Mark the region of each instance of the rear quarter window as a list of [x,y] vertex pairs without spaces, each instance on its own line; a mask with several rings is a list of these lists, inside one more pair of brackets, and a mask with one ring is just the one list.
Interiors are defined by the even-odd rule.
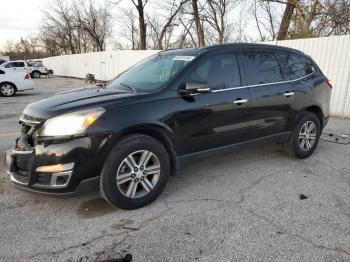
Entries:
[[0,69],[0,74],[5,74],[5,72],[1,70]]
[[268,52],[261,52],[254,51],[250,52],[246,52],[242,53],[242,56],[246,70],[246,76],[248,85],[257,85],[262,84],[273,83],[283,81],[283,77],[280,65],[274,53]]
[[295,80],[301,78],[310,74],[315,70],[311,62],[305,57],[301,55],[296,54],[280,53],[278,55],[283,69],[285,74],[286,80]]

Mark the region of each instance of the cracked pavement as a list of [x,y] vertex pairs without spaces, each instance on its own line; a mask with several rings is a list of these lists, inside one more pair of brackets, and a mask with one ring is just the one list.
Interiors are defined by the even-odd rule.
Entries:
[[[72,198],[55,197],[23,191],[14,187],[4,175],[4,168],[0,160],[0,261],[98,261],[131,253],[136,261],[350,261],[350,145],[320,141],[319,147],[311,158],[300,160],[292,158],[283,153],[280,146],[274,145],[201,160],[185,167],[178,176],[172,177],[163,193],[153,204],[137,210],[125,211],[112,208],[98,193]],[[0,155],[9,148],[17,132],[16,122],[22,109],[29,103],[56,92],[85,85],[81,80],[55,78],[35,80],[36,89],[13,98],[0,98]],[[350,121],[331,119],[327,129],[350,134]],[[300,194],[306,195],[308,199],[300,200]]]

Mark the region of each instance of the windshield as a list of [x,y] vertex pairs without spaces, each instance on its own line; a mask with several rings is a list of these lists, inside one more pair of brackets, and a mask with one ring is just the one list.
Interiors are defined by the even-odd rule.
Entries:
[[113,88],[127,90],[132,90],[139,92],[151,92],[158,89],[173,77],[183,68],[191,61],[195,58],[195,56],[189,55],[181,55],[177,52],[172,52],[170,53],[159,53],[148,58],[140,62],[115,78],[115,79],[108,83],[107,84],[107,88]]

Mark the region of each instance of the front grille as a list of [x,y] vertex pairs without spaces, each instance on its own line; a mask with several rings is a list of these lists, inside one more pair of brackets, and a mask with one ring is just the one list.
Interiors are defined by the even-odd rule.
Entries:
[[17,170],[16,172],[12,174],[13,178],[17,181],[16,182],[23,184],[29,184],[30,176],[30,172],[23,171]]

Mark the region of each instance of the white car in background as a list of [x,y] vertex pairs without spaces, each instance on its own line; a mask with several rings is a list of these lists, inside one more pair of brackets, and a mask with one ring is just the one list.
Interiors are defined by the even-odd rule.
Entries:
[[14,61],[7,61],[3,63],[0,65],[0,69],[4,68],[14,70],[12,71],[19,72],[24,72],[29,73],[32,78],[40,78],[41,75],[45,75],[49,74],[47,69],[43,64],[41,60],[33,60],[29,61],[23,60],[16,60]]
[[10,70],[4,68],[0,68],[0,96],[4,96],[8,97],[13,96],[17,93],[16,92],[28,90],[32,90],[34,85],[33,81],[28,73],[24,72],[14,72]]

